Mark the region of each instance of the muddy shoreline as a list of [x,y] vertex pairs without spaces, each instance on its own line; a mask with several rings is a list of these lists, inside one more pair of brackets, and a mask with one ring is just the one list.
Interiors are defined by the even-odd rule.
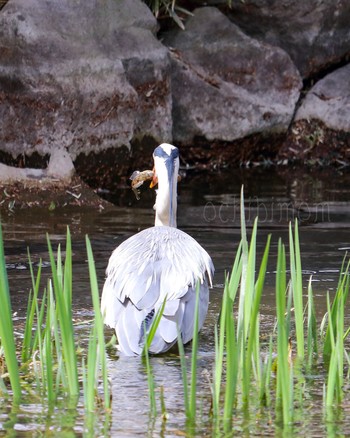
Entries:
[[93,189],[83,182],[79,177],[75,176],[70,182],[52,179],[17,181],[2,183],[0,181],[0,210],[1,214],[13,214],[17,209],[38,208],[49,211],[52,211],[58,208],[73,207],[81,208],[82,207],[92,207],[103,211],[114,206],[102,198],[97,194],[95,189]]

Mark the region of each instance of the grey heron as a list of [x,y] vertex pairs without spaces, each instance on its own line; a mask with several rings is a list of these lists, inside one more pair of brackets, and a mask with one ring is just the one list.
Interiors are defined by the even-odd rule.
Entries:
[[177,147],[164,143],[153,150],[154,174],[151,187],[158,183],[155,205],[155,226],[144,230],[127,239],[114,250],[109,260],[101,301],[101,308],[105,324],[115,329],[121,353],[130,356],[142,354],[145,331],[149,328],[156,313],[166,298],[165,308],[155,335],[149,350],[153,354],[165,352],[176,343],[179,329],[184,344],[190,341],[193,335],[196,292],[196,283],[200,283],[199,300],[199,329],[202,327],[208,310],[209,294],[214,269],[212,261],[208,254],[196,240],[176,227],[177,195],[177,184],[179,168],[179,152]]

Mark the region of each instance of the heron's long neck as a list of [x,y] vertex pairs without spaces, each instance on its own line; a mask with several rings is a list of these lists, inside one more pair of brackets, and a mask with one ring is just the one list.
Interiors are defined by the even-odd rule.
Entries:
[[156,213],[155,218],[155,226],[164,226],[177,227],[176,215],[177,211],[177,174],[171,182],[165,181],[158,183],[158,188],[155,206]]

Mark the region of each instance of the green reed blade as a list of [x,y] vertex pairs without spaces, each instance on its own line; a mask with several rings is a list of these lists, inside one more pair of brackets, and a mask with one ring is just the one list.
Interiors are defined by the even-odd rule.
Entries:
[[291,323],[293,308],[293,289],[291,285],[291,281],[288,282],[287,291],[287,304],[285,313],[286,317],[285,319],[286,325],[286,335],[288,339],[291,329]]
[[177,340],[179,352],[182,377],[182,378],[184,397],[184,404],[185,408],[186,418],[189,418],[190,414],[190,409],[189,394],[188,385],[187,370],[185,353],[180,330],[178,329],[178,336]]
[[235,329],[235,323],[232,310],[233,304],[232,300],[228,297],[227,299],[225,323],[226,341],[226,382],[224,404],[224,414],[223,416],[225,433],[229,433],[232,428],[232,421],[233,409],[236,393],[240,353],[239,352],[239,343],[236,338]]
[[[158,310],[153,320],[150,328],[147,334],[147,337],[145,337],[145,344],[147,341],[147,350],[149,350],[155,335],[160,322],[163,315],[167,299],[166,295],[165,298],[161,306]],[[143,356],[144,352],[145,346],[144,346],[142,354]]]
[[259,389],[261,384],[262,378],[262,371],[261,352],[262,354],[260,347],[260,312],[257,316],[257,322],[255,325],[255,332],[252,353],[251,357],[252,359],[252,371],[255,382],[255,383]]
[[144,322],[144,327],[145,339],[143,351],[143,357],[145,361],[146,365],[148,387],[150,406],[150,411],[152,416],[155,417],[157,414],[157,410],[155,394],[155,384],[154,380],[153,371],[150,362],[148,346],[149,346],[149,342],[147,340],[148,336],[146,328],[146,324]]
[[199,329],[199,301],[200,281],[198,281],[196,285],[196,296],[194,320],[192,344],[191,369],[191,376],[190,383],[188,382],[186,361],[184,348],[180,331],[178,330],[178,346],[179,350],[183,384],[184,392],[184,399],[186,418],[190,426],[194,424],[196,419],[196,408],[197,386],[197,366]]
[[196,285],[196,298],[194,320],[193,332],[192,345],[191,368],[191,373],[190,392],[189,396],[190,418],[193,421],[195,421],[196,415],[196,410],[197,388],[197,364],[198,352],[199,330],[199,302],[200,282],[198,281]]
[[[244,296],[243,303],[244,301],[244,313],[243,317],[244,321],[244,339],[247,340],[249,328],[251,320],[251,315],[255,292],[255,281],[256,259],[256,245],[258,217],[254,222],[249,248],[247,269],[246,270],[246,276]],[[240,299],[241,302],[241,296]]]
[[[49,279],[47,289],[47,323],[46,330],[50,330],[51,348],[52,363],[56,374],[52,376],[53,381],[52,384],[54,393],[52,398],[56,399],[58,395],[61,384],[64,389],[67,388],[67,383],[63,367],[63,363],[61,343],[59,329],[59,324],[57,318],[57,314],[54,297],[54,294],[51,280]],[[61,376],[64,375],[64,378]]]
[[[45,290],[41,301],[41,303],[40,308],[38,312],[40,312],[35,314],[37,315],[37,328],[35,332],[33,341],[32,352],[36,350],[38,348],[39,336],[39,332],[40,334],[43,329],[43,325],[46,311],[46,303],[47,297],[46,292]],[[37,312],[38,307],[36,305],[36,312]],[[39,304],[37,300],[35,301]]]
[[241,278],[242,270],[242,240],[241,240],[237,250],[233,266],[231,272],[229,284],[229,295],[232,301],[233,302],[234,302],[236,297]]
[[90,333],[88,347],[87,367],[86,384],[84,389],[85,403],[85,410],[88,412],[94,412],[96,407],[95,404],[95,395],[97,392],[96,384],[97,386],[97,367],[98,363],[97,352],[98,338],[96,325],[94,323]]
[[247,271],[249,251],[247,238],[245,216],[244,204],[244,200],[243,185],[241,191],[240,205],[241,225],[241,234],[242,256],[242,270],[240,286],[240,296],[239,303],[238,318],[237,337],[241,336],[241,333],[244,328],[244,305],[246,285],[247,275]]
[[104,333],[104,327],[103,318],[101,314],[99,296],[99,290],[94,259],[90,240],[86,235],[86,245],[88,260],[90,283],[93,304],[95,319],[95,323],[98,340],[98,346],[100,353],[100,360],[103,384],[104,396],[104,402],[105,408],[110,408],[111,400],[108,378],[107,362],[105,342]]
[[337,357],[338,367],[337,372],[338,370],[337,377],[337,402],[340,404],[343,398],[344,374],[344,339],[343,335],[344,331],[344,308],[345,304],[343,299],[339,304],[337,315],[337,330],[338,330],[336,346]]
[[2,346],[4,351],[4,355],[9,375],[14,398],[17,402],[21,396],[21,388],[18,364],[16,354],[16,343],[15,343],[11,309],[8,279],[6,269],[4,249],[3,242],[2,227],[0,222],[0,304],[0,337]]
[[[244,342],[245,342],[248,327],[247,312],[249,312],[251,300],[251,291],[254,280],[255,267],[253,261],[254,263],[253,251],[251,251],[249,257],[249,248],[247,239],[244,206],[244,201],[243,188],[242,186],[241,197],[241,231],[242,253],[242,271],[240,287],[240,291],[238,313],[237,337],[241,337]],[[255,248],[257,223],[257,219],[255,219],[250,248]],[[251,277],[253,274],[253,280]]]
[[25,363],[29,360],[33,350],[33,343],[34,341],[33,336],[34,318],[36,306],[36,302],[38,298],[38,296],[41,278],[41,272],[42,264],[40,259],[39,263],[38,270],[36,278],[35,278],[29,250],[28,248],[28,258],[32,283],[32,291],[29,297],[27,306],[26,319],[24,333],[24,337],[22,345],[22,354],[21,352],[22,363]]
[[312,276],[310,276],[308,284],[308,303],[307,307],[308,311],[307,324],[307,343],[308,361],[308,365],[311,366],[313,358],[313,354],[317,354],[318,350],[317,330],[317,326],[315,308],[313,296],[312,285]]
[[286,425],[290,424],[292,419],[292,381],[291,372],[292,368],[289,362],[288,339],[285,316],[286,306],[285,300],[286,288],[286,265],[285,248],[280,239],[278,243],[278,254],[276,274],[276,306],[278,330],[277,337],[277,392],[276,403],[281,402],[282,404],[283,424]]
[[73,278],[72,269],[72,249],[71,236],[70,232],[69,227],[67,227],[66,242],[66,251],[64,267],[63,288],[63,296],[65,300],[66,306],[66,312],[70,315],[72,320],[72,276]]
[[29,293],[27,306],[26,315],[27,315],[25,324],[21,355],[22,363],[26,363],[30,359],[31,353],[32,337],[34,320],[35,308],[32,290]]
[[[211,387],[212,403],[212,409],[214,420],[216,424],[219,416],[219,407],[220,393],[218,397],[216,395],[216,391],[220,391],[221,386],[222,366],[222,356],[220,356],[219,347],[219,341],[218,326],[219,325],[215,324],[214,329],[214,348],[215,354],[214,358],[215,358],[213,370],[213,379]],[[218,365],[220,362],[220,371]],[[221,362],[220,360],[221,357]]]
[[[242,395],[244,403],[248,405],[250,393],[251,375],[251,370],[253,358],[253,351],[256,350],[256,345],[259,341],[257,334],[259,331],[259,317],[258,317],[262,294],[264,285],[270,246],[271,237],[269,234],[267,241],[259,271],[258,277],[255,286],[255,292],[252,298],[250,314],[247,314],[249,325],[248,339],[244,366],[242,370],[243,372],[243,378]],[[260,353],[259,350],[256,354],[256,360],[260,362]]]
[[[335,387],[335,393],[338,405],[342,401],[343,397],[344,364],[344,308],[345,304],[342,296],[337,302],[336,317],[336,321],[335,323],[336,331],[334,331],[335,339],[334,351],[331,352],[335,357],[336,366]],[[342,291],[344,294],[344,289]]]
[[290,264],[291,278],[293,293],[294,311],[296,335],[297,347],[297,354],[300,359],[304,358],[305,351],[304,340],[304,327],[303,300],[302,277],[301,257],[298,228],[298,224],[297,219],[295,220],[294,235],[293,237],[292,224],[289,222],[289,233],[290,255]]
[[273,346],[272,335],[270,335],[269,348],[267,359],[263,367],[262,378],[262,383],[260,387],[259,396],[260,403],[264,406],[270,406],[271,401],[270,392],[270,384],[272,372],[273,354]]
[[71,396],[77,396],[79,393],[77,363],[71,306],[71,290],[70,292],[72,274],[71,273],[71,242],[69,232],[67,232],[66,249],[65,272],[67,279],[63,278],[60,250],[58,250],[57,257],[57,267],[56,265],[50,240],[47,235],[47,241],[51,266],[53,285],[56,301],[56,306],[58,314],[58,321],[60,326],[62,346],[62,350],[64,359],[64,365],[67,375],[68,391]]
[[215,363],[213,383],[213,410],[216,417],[219,415],[219,408],[220,390],[222,382],[222,375],[223,363],[225,352],[226,315],[228,311],[227,307],[231,305],[230,311],[232,311],[232,304],[235,300],[240,283],[242,272],[242,239],[237,250],[229,281],[226,276],[223,298],[219,320],[219,337],[217,326],[215,326],[216,333],[215,352]]
[[[337,377],[337,357],[335,343],[335,338],[333,322],[332,318],[329,318],[328,323],[327,331],[329,334],[329,341],[331,345],[331,351],[328,369],[327,381],[326,390],[326,395],[325,402],[326,406],[332,406],[334,401],[334,397]],[[327,309],[329,316],[331,313],[331,307],[330,302],[329,293],[327,293]]]
[[214,417],[218,419],[219,411],[220,390],[222,383],[222,376],[223,364],[225,353],[225,343],[226,323],[227,309],[229,298],[231,304],[235,300],[241,279],[242,269],[242,240],[238,247],[230,276],[230,281],[226,277],[222,305],[219,320],[219,337],[217,326],[215,326],[216,335],[215,350],[215,362],[212,391],[213,395],[213,409]]
[[225,333],[226,325],[225,327],[227,296],[224,289],[224,295],[220,313],[220,320],[219,324],[220,330],[218,335],[218,328],[216,324],[215,329],[215,362],[213,372],[213,383],[212,388],[213,406],[213,410],[214,418],[218,419],[219,415],[220,405],[220,395],[222,383],[223,362],[225,353],[224,345],[225,337]]
[[[38,375],[38,384],[40,381],[40,388],[39,386],[40,391],[45,398],[46,394],[46,384],[45,367],[45,363],[43,339],[43,333],[39,319],[38,317],[37,319],[37,327],[36,334],[37,332],[38,345],[40,364],[40,371]],[[35,302],[36,306],[36,310],[37,316],[39,313],[39,305],[38,301]]]
[[46,389],[47,399],[50,405],[55,401],[56,395],[54,389],[54,384],[53,361],[54,363],[52,352],[52,343],[51,328],[50,313],[47,313],[46,325],[47,327],[44,338],[43,343],[43,360],[42,358],[43,366],[43,373],[45,370],[46,378]]
[[[49,308],[51,307],[45,291],[40,307],[40,309],[38,300],[35,301],[36,315],[37,315],[34,345],[39,350],[40,366],[40,374],[38,377],[38,385],[40,381],[40,389],[43,396],[47,397],[48,402],[51,403],[55,400],[56,396],[54,392],[53,377],[53,361],[52,350],[53,346],[51,332],[51,323],[50,319],[51,315]],[[44,320],[45,315],[46,317],[45,323]]]
[[87,396],[87,369],[84,355],[82,358],[81,365],[81,376],[83,392],[83,398],[85,410],[86,410],[86,406],[88,405]]
[[[323,357],[326,364],[327,364],[332,353],[332,343],[330,337],[330,320],[334,332],[334,336],[336,339],[338,331],[336,323],[338,308],[340,301],[342,306],[345,306],[348,296],[350,287],[350,283],[349,270],[350,260],[345,266],[345,258],[344,258],[341,270],[339,276],[338,284],[334,299],[331,307],[330,308],[330,312],[328,312],[328,324],[325,337],[323,348]],[[340,335],[343,336],[344,332]]]

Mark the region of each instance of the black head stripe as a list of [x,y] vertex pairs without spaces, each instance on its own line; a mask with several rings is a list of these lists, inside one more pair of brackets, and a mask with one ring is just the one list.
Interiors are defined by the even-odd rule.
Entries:
[[168,155],[164,148],[160,145],[155,149],[153,154],[155,157],[159,157],[162,158],[166,160],[170,158],[173,159],[177,159],[175,158],[179,157],[179,151],[177,147],[173,146],[173,148],[171,148],[170,155]]

